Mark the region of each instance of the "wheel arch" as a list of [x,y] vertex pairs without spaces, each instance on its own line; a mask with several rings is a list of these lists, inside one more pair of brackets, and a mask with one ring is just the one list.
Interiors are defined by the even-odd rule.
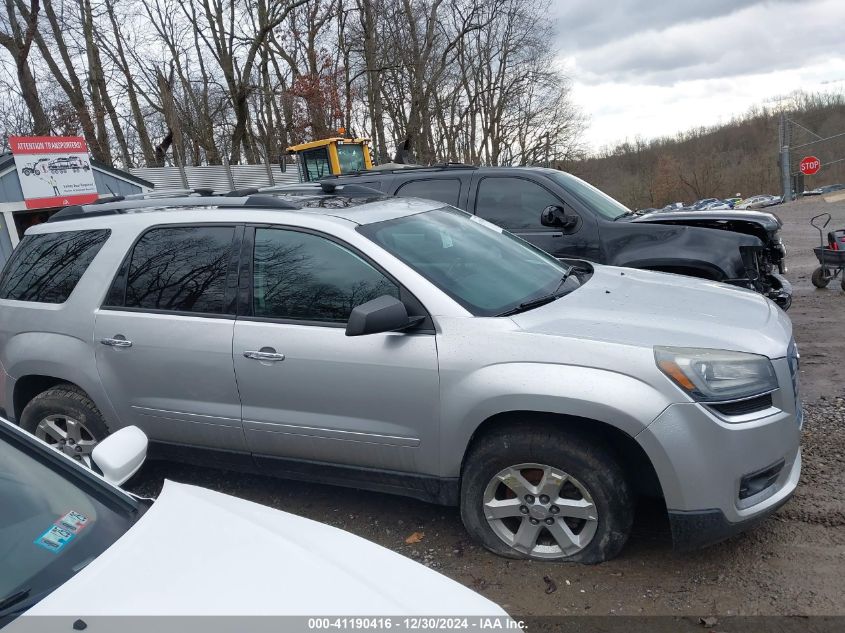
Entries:
[[474,446],[492,434],[508,429],[533,428],[545,428],[564,429],[601,444],[609,449],[618,460],[635,492],[642,495],[663,499],[663,491],[656,471],[649,457],[636,439],[624,431],[612,425],[598,420],[565,414],[521,410],[515,410],[495,414],[487,418],[476,428],[467,444],[461,464],[461,473],[463,474],[466,460]]
[[100,411],[109,428],[120,428],[118,417],[101,385],[94,355],[89,344],[76,337],[58,333],[26,332],[12,337],[4,346],[2,363],[9,378],[6,385],[5,399],[8,415],[18,422],[23,409],[29,401],[40,393],[58,384],[67,383],[84,392],[95,404]]
[[38,395],[60,384],[70,384],[78,388],[75,384],[54,376],[31,374],[23,377],[15,381],[12,394],[12,409],[11,414],[15,422],[19,422],[24,408]]

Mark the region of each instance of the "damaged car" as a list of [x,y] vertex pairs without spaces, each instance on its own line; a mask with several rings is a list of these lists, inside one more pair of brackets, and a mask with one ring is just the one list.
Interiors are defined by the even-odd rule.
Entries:
[[[730,284],[754,290],[771,299],[786,311],[792,299],[791,285],[784,277],[786,252],[780,234],[781,222],[773,214],[747,211],[741,213],[725,210],[701,212],[667,211],[641,215],[579,178],[563,171],[533,167],[478,167],[454,164],[426,167],[412,167],[383,171],[367,171],[331,179],[331,183],[364,185],[392,195],[433,199],[468,211],[514,233],[560,259],[580,259],[598,263],[681,274]],[[297,189],[320,188],[318,183],[292,186]]]

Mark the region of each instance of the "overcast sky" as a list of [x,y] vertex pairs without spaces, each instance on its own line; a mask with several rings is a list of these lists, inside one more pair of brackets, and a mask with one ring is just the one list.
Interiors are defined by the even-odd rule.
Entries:
[[591,120],[586,139],[593,150],[638,135],[648,139],[699,126],[717,124],[747,111],[750,106],[768,101],[792,91],[845,90],[845,0],[551,0],[556,16],[561,63],[573,81],[573,98]]

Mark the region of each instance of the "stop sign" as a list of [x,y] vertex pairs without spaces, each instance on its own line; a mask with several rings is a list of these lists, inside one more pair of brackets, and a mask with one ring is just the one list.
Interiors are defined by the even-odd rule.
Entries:
[[820,161],[817,157],[813,156],[807,156],[801,160],[800,165],[800,172],[805,175],[811,175],[816,174],[819,170],[821,165]]

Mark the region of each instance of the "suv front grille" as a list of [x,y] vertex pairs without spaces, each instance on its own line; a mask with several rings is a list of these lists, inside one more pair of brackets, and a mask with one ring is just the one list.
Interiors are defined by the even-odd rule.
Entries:
[[772,406],[772,398],[771,394],[764,394],[764,395],[749,399],[740,401],[720,404],[712,404],[709,406],[723,415],[732,416],[744,415],[764,410]]

